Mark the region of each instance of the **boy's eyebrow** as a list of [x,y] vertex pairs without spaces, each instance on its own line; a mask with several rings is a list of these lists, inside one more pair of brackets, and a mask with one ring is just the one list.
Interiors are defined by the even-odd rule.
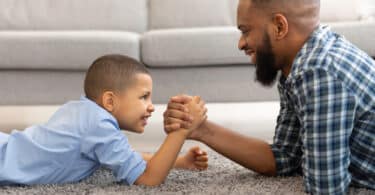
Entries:
[[144,92],[145,95],[150,95],[152,93],[150,91],[146,90]]

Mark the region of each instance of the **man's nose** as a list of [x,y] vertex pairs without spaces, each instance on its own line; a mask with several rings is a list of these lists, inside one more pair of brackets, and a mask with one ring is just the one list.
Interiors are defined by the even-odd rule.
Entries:
[[246,47],[247,43],[245,38],[243,37],[245,36],[241,36],[238,43],[238,49],[240,50],[244,50]]

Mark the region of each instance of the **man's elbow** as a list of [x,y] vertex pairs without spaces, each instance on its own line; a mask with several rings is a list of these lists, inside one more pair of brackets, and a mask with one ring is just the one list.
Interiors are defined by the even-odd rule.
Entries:
[[259,170],[259,173],[263,175],[272,177],[277,176],[277,173],[275,169],[270,169],[272,168],[268,169]]
[[265,166],[258,169],[260,170],[257,170],[257,172],[263,175],[268,176],[277,176],[276,163],[271,163],[267,166]]

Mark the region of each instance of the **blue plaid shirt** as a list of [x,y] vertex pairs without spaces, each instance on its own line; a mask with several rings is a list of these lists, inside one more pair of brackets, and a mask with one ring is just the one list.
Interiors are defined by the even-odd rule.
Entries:
[[290,73],[287,78],[282,77],[278,85],[281,103],[274,140],[272,148],[276,161],[278,175],[290,175],[299,172],[303,173],[306,192],[314,194],[345,194],[350,184],[375,190],[375,63],[373,59],[340,36],[334,33],[327,27],[319,26],[312,34],[296,57]]

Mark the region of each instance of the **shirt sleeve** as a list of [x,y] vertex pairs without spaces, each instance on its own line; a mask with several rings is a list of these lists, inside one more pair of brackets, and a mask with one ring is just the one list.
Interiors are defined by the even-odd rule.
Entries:
[[291,106],[290,99],[283,86],[279,83],[280,105],[280,109],[279,114],[277,118],[277,124],[274,138],[273,143],[271,146],[276,162],[277,175],[284,176],[291,175],[301,170],[301,155],[302,157],[300,138],[300,124],[293,107]]
[[91,125],[83,137],[81,152],[86,156],[91,159],[112,170],[118,182],[123,182],[131,186],[141,174],[145,171],[146,167],[146,163],[143,159],[141,155],[133,150],[130,146],[128,142],[127,138],[119,129],[116,122],[110,119],[103,119],[97,122],[92,123],[96,125]]
[[304,161],[303,165],[304,173],[304,181],[307,192],[314,194],[346,194],[351,178],[348,168],[350,163],[350,156],[349,139],[354,125],[355,109],[356,106],[354,97],[350,95],[346,88],[333,75],[329,75],[326,70],[314,69],[305,71],[298,76],[295,82],[295,94],[299,107],[299,111],[303,132]]

